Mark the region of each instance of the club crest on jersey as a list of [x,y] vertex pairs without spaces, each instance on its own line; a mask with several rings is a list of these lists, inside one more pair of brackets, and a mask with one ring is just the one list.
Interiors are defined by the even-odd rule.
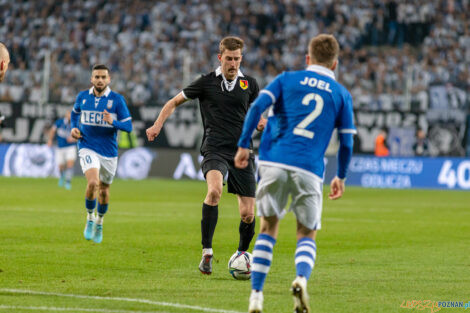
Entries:
[[240,87],[244,90],[246,90],[248,87],[248,80],[244,80],[240,79]]
[[111,109],[113,105],[113,100],[108,100],[107,105],[107,109]]

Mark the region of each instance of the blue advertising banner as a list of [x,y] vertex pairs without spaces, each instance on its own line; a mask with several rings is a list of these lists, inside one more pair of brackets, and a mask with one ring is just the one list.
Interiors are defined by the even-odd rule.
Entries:
[[[347,184],[365,187],[376,188],[396,188],[400,189],[407,188],[443,189],[470,190],[470,158],[379,158],[371,156],[354,156],[351,161],[348,173]],[[325,182],[329,182],[336,172],[336,162],[334,156],[327,160],[326,178]]]

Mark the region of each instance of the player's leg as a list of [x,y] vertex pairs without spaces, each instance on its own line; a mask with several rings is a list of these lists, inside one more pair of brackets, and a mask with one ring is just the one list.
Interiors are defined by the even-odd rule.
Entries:
[[202,253],[202,259],[199,265],[199,270],[204,274],[210,275],[212,272],[212,262],[213,256],[212,241],[218,219],[218,205],[222,193],[223,183],[223,176],[220,170],[212,169],[205,174],[207,185],[207,193],[202,206],[201,233],[202,239],[201,241],[203,250]]
[[297,246],[295,254],[296,277],[292,284],[292,290],[294,298],[294,312],[301,313],[305,313],[310,312],[309,303],[309,299],[307,291],[307,283],[314,267],[316,256],[316,244],[315,239],[316,233],[321,227],[322,197],[322,181],[308,174],[297,172],[291,172],[290,174],[293,185],[292,192],[292,200],[291,207],[297,218]]
[[252,288],[250,298],[249,313],[258,313],[262,311],[263,301],[263,289],[266,278],[270,268],[273,256],[273,248],[276,242],[278,232],[279,218],[283,216],[283,208],[285,207],[288,197],[288,176],[285,170],[273,167],[261,166],[259,170],[261,178],[258,187],[256,201],[259,216],[261,217],[260,232],[254,245],[253,254],[253,261],[251,282]]
[[110,185],[103,182],[100,182],[98,194],[97,219],[96,217],[94,236],[93,234],[93,241],[97,243],[101,243],[103,238],[103,222],[104,216],[108,210],[109,196],[109,191]]
[[66,164],[65,156],[64,152],[62,148],[57,148],[56,151],[55,155],[56,159],[56,163],[58,164],[59,170],[59,179],[58,186],[61,187],[64,185],[65,179],[65,172]]
[[114,178],[116,172],[117,166],[117,157],[112,158],[104,157],[98,155],[100,162],[99,180],[100,180],[98,193],[98,197],[97,216],[93,236],[93,241],[96,243],[101,243],[103,239],[103,225],[104,215],[108,212],[109,198],[109,192],[110,186]]
[[240,218],[239,229],[239,239],[238,252],[241,253],[248,250],[255,233],[255,225],[256,225],[254,212],[255,204],[256,185],[254,163],[254,159],[250,159],[249,165],[244,169],[235,168],[232,161],[229,162],[229,172],[227,182],[228,188],[228,192],[237,194]]
[[314,266],[316,255],[316,241],[315,243],[316,230],[309,229],[297,221],[297,246],[295,254],[296,273],[296,277],[292,284],[292,291],[294,298],[294,312],[299,313],[310,313],[309,300],[307,289],[307,284]]
[[84,232],[84,236],[86,240],[91,240],[93,236],[95,221],[95,216],[94,212],[96,205],[96,200],[99,183],[99,172],[98,168],[90,168],[85,172],[85,176],[87,181],[85,196],[85,205],[87,212],[87,220]]
[[72,189],[71,188],[71,182],[73,175],[74,165],[76,158],[76,147],[74,146],[70,146],[65,149],[67,149],[66,156],[66,167],[64,171],[65,184],[65,188],[68,190]]
[[240,218],[241,218],[239,226],[239,240],[238,251],[243,252],[248,250],[255,233],[255,225],[256,225],[254,213],[255,201],[255,197],[246,197],[237,195],[239,208]]
[[96,200],[99,184],[99,175],[100,163],[96,153],[94,151],[87,149],[80,149],[79,154],[80,164],[87,181],[87,185],[85,195],[85,205],[87,212],[87,219],[86,226],[84,232],[85,239],[90,240],[92,239],[94,226],[94,218],[95,220],[94,212],[96,205]]
[[201,241],[203,250],[202,251],[202,259],[199,265],[199,270],[204,274],[210,275],[212,272],[212,266],[213,256],[212,241],[218,218],[218,205],[222,192],[224,177],[228,170],[228,166],[225,160],[220,156],[214,153],[206,153],[202,162],[201,165],[202,170],[207,183],[207,192],[202,207],[201,232],[202,239]]

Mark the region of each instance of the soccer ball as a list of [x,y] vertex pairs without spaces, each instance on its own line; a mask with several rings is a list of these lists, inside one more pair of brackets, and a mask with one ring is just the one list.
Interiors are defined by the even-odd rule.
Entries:
[[249,280],[251,277],[251,266],[253,258],[251,254],[247,252],[242,252],[236,251],[231,257],[228,263],[228,268],[229,272],[232,276],[234,278],[238,280]]

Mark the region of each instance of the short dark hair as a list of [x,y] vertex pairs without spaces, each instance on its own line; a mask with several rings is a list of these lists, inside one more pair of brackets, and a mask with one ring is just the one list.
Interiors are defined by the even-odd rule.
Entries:
[[92,69],[92,71],[97,70],[107,70],[109,74],[110,71],[108,67],[106,65],[102,64],[95,64]]
[[317,63],[331,67],[336,59],[338,58],[339,52],[339,45],[337,41],[333,35],[321,34],[313,38],[312,38],[309,44],[308,52],[311,58]]
[[238,49],[242,50],[243,52],[244,42],[241,38],[234,36],[228,36],[223,38],[219,44],[219,53],[222,54],[226,50],[234,51]]

